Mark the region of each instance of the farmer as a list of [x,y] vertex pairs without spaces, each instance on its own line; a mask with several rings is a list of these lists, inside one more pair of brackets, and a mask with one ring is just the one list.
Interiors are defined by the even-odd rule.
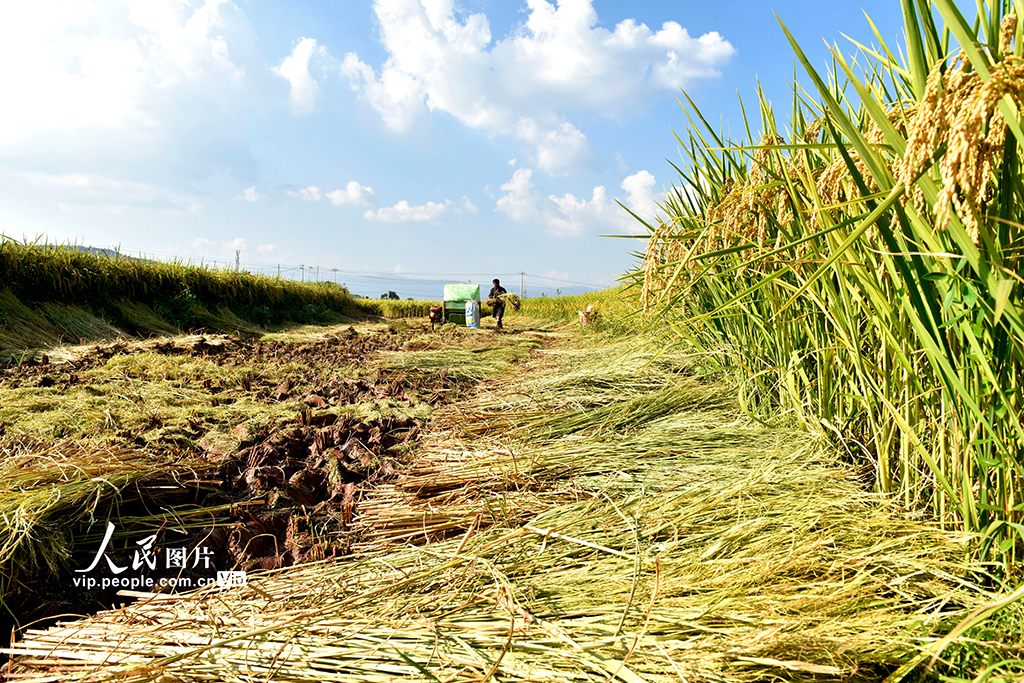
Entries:
[[492,305],[493,316],[497,322],[497,329],[503,329],[502,321],[505,307],[505,302],[498,297],[508,291],[501,287],[499,279],[493,279],[493,286],[488,295],[488,300],[494,302]]

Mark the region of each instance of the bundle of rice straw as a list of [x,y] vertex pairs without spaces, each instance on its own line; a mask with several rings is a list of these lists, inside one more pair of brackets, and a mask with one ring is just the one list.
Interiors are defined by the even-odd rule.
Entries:
[[507,292],[498,296],[499,299],[512,307],[515,311],[519,311],[521,306],[521,300],[519,296],[511,292]]

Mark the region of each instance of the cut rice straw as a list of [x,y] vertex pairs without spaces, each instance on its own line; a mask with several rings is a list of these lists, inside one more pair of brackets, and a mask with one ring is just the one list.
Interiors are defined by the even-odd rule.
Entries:
[[[649,681],[872,680],[910,660],[973,610],[993,600],[980,569],[967,564],[970,536],[941,530],[860,489],[855,476],[828,447],[799,432],[771,431],[744,424],[716,396],[716,418],[703,430],[686,413],[616,431],[600,424],[579,433],[599,435],[538,441],[526,432],[488,430],[465,445],[460,434],[477,419],[474,405],[511,405],[511,423],[535,401],[556,404],[550,376],[586,356],[563,352],[536,360],[512,381],[484,386],[480,395],[446,408],[411,466],[393,482],[365,492],[355,523],[364,540],[349,558],[250,575],[248,586],[168,597],[144,594],[135,605],[46,629],[29,630],[7,651],[24,680],[119,681],[189,680],[392,681]],[[573,388],[584,402],[589,387],[609,407],[607,389],[618,381],[611,376]],[[580,411],[564,405],[553,412],[576,424]],[[632,405],[640,390],[624,394],[618,403]],[[650,364],[641,372],[648,377],[664,372]]]

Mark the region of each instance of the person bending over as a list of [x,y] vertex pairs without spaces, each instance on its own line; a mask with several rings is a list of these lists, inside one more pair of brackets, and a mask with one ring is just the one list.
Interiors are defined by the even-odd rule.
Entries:
[[503,329],[503,323],[502,323],[505,306],[505,303],[499,296],[508,292],[500,284],[499,279],[495,278],[493,281],[493,286],[488,295],[488,299],[495,301],[492,305],[492,314],[497,323],[497,329]]

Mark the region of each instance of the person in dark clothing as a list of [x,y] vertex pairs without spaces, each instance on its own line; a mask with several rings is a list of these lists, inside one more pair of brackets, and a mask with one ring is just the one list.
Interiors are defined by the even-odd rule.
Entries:
[[498,297],[508,291],[502,287],[497,278],[492,281],[493,285],[488,295],[488,301],[495,301],[492,305],[492,314],[497,322],[496,329],[502,329],[503,325],[502,321],[506,303]]

